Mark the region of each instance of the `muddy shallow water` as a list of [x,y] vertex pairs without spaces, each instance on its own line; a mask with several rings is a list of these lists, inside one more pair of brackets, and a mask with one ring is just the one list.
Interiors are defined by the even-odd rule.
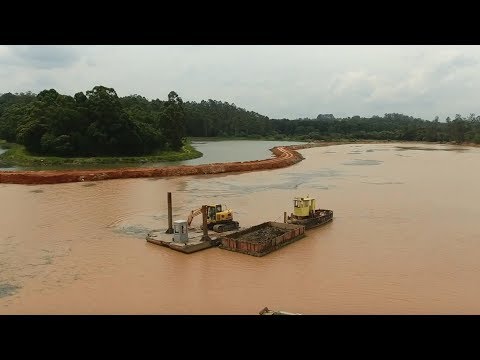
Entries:
[[[33,186],[0,184],[0,313],[13,314],[256,314],[264,307],[308,314],[480,314],[480,237],[478,196],[480,149],[422,144],[414,148],[399,144],[352,144],[300,150],[306,160],[287,168],[249,173],[161,179],[124,179],[84,183]],[[258,258],[215,248],[188,255],[147,243],[144,237],[149,230],[166,224],[166,194],[172,191],[174,219],[186,218],[189,211],[205,203],[225,203],[234,210],[235,219],[244,227],[267,221],[282,221],[284,211],[292,211],[292,197],[307,194],[316,198],[318,207],[334,210],[334,221],[322,227],[309,230],[306,237],[264,257]]]

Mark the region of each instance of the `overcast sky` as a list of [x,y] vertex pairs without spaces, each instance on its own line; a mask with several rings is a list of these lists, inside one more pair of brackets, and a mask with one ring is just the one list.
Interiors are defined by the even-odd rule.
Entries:
[[36,93],[42,90],[53,88],[61,93],[72,95],[79,91],[87,91],[98,85],[113,87],[120,96],[138,94],[150,99],[165,99],[171,90],[176,91],[185,101],[220,100],[275,118],[315,117],[319,114],[333,114],[337,117],[381,115],[396,112],[431,120],[438,115],[442,121],[448,116],[453,118],[457,113],[466,116],[472,113],[480,115],[477,96],[480,92],[480,46],[343,46],[270,46],[266,45],[180,46],[4,46],[0,45],[0,93],[32,91]]

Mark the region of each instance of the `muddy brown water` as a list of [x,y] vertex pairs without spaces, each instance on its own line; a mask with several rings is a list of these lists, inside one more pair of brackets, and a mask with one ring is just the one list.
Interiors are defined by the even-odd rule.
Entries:
[[[352,144],[299,150],[307,159],[291,167],[260,172],[163,179],[125,179],[83,183],[32,186],[0,184],[0,314],[257,314],[263,307],[305,314],[480,314],[480,208],[478,196],[480,149],[445,145]],[[301,194],[317,198],[317,207],[334,210],[334,220],[322,227],[307,231],[306,237],[266,256],[259,258],[215,248],[188,255],[145,242],[147,231],[167,225],[166,194],[172,191],[174,219],[185,219],[190,211],[205,203],[224,203],[234,209],[234,216],[243,228],[267,221],[283,221],[283,211],[292,212],[292,198]],[[198,216],[194,221],[198,226],[201,220]]]

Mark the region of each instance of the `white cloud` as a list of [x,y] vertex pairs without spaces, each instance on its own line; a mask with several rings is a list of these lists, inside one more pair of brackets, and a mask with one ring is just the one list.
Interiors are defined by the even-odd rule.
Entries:
[[331,86],[330,90],[333,96],[337,97],[342,96],[349,93],[354,94],[361,97],[369,97],[371,93],[375,90],[378,84],[378,80],[376,76],[368,74],[362,71],[350,71],[345,73],[341,74],[335,78]]
[[1,59],[9,55],[10,51],[9,47],[4,45],[0,45],[0,59]]
[[11,65],[15,65],[21,67],[26,67],[43,69],[58,68],[64,68],[69,66],[76,62],[81,57],[81,53],[75,48],[70,46],[50,45],[41,45],[33,46],[17,45],[8,47],[10,57],[6,57],[7,61],[5,62]]
[[316,117],[320,113],[332,113],[337,116],[370,115],[397,112],[430,119],[437,115],[443,118],[457,114],[478,113],[476,94],[480,89],[480,46],[251,46],[239,45],[235,46],[0,46],[0,92],[40,91],[47,87],[72,95],[76,92],[88,90],[98,84],[115,88],[120,97],[135,93],[148,97],[165,99],[169,91],[174,90],[186,101],[191,100],[213,99],[232,102],[239,106],[276,118]]

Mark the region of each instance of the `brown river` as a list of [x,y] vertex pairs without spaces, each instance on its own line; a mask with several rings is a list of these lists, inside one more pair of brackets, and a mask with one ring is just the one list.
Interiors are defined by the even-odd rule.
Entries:
[[[478,199],[480,179],[480,148],[461,147],[449,145],[399,144],[382,144],[342,145],[299,150],[307,159],[289,168],[249,173],[163,179],[125,179],[83,183],[32,186],[0,184],[0,314],[257,314],[263,307],[305,314],[480,314],[480,204]],[[167,226],[167,192],[172,192],[174,220],[186,218],[189,211],[207,203],[223,203],[234,210],[234,216],[243,228],[269,220],[283,221],[283,211],[291,212],[293,196],[308,195],[317,199],[317,206],[334,210],[334,222],[308,232],[306,237],[264,257],[259,258],[214,248],[188,255],[145,242],[148,230]],[[199,225],[202,218],[196,217],[193,224]]]

